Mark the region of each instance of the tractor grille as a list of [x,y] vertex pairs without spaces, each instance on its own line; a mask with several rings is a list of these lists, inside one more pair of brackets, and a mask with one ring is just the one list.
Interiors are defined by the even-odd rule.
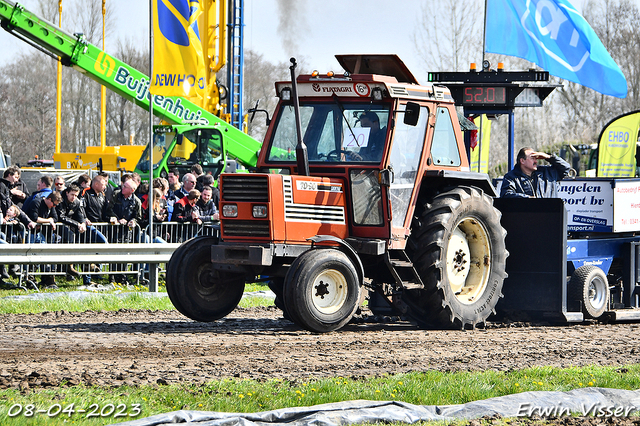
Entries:
[[237,174],[235,175],[225,175],[222,181],[222,200],[227,201],[269,202],[268,183],[268,176],[258,176],[246,174]]
[[266,220],[225,220],[223,223],[223,234],[229,236],[256,237],[270,237],[270,221]]

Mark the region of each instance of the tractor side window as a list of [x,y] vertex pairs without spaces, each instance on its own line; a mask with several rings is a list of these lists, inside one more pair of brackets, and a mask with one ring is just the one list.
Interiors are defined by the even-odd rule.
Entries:
[[378,179],[378,171],[370,169],[357,169],[350,171],[351,190],[352,196],[354,223],[357,225],[376,225],[378,226],[383,224],[383,215],[381,189]]
[[436,121],[431,149],[431,155],[434,165],[447,166],[460,166],[461,160],[458,150],[458,147],[452,122],[448,108],[438,107],[436,115]]
[[[392,213],[392,226],[397,227],[403,227],[417,177],[417,173],[424,144],[428,118],[429,114],[427,108],[423,106],[420,112],[419,120],[416,126],[405,125],[403,120],[396,120],[396,125],[390,157],[390,165],[394,174],[394,179],[390,186],[390,193]],[[400,111],[404,110],[406,106],[402,105]]]

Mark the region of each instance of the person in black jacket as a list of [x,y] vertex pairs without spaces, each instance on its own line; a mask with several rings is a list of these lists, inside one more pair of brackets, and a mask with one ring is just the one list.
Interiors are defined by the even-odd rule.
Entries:
[[[142,220],[142,214],[141,201],[135,194],[138,187],[138,183],[130,177],[123,181],[121,188],[114,191],[112,198],[107,207],[106,217],[112,225],[117,225],[117,228],[110,234],[110,242],[114,243],[133,242],[138,242],[142,241],[143,235],[139,226]],[[127,280],[123,274],[109,276],[111,280],[120,282],[126,284]],[[118,265],[113,265],[112,268],[117,266]]]
[[0,178],[0,208],[5,216],[8,208],[13,204],[21,203],[29,196],[19,188],[20,174],[20,169],[16,166],[10,166],[4,171],[2,180]]
[[[58,221],[57,213],[55,208],[62,200],[60,193],[56,191],[54,191],[45,198],[34,199],[30,206],[28,211],[25,212],[30,219],[38,224],[45,224],[50,226],[51,231],[56,231],[56,224]],[[42,230],[38,233],[45,235],[42,233],[51,234],[43,230]],[[34,242],[44,242],[38,240]]]
[[[557,197],[557,182],[567,176],[571,167],[566,161],[556,155],[537,152],[528,146],[519,151],[514,168],[504,176],[501,186],[500,197],[505,198],[550,198]],[[540,158],[549,162],[551,166],[538,166],[537,162]]]
[[105,191],[108,183],[107,175],[99,174],[92,179],[90,188],[83,193],[82,202],[86,217],[93,223],[107,222],[108,220],[106,215],[108,203]]
[[[132,236],[135,242],[140,241],[140,234],[139,229],[133,230],[138,227],[142,219],[141,200],[134,195],[138,185],[133,179],[128,179],[122,185],[122,189],[114,191],[112,199],[107,207],[106,217],[111,224],[116,225],[127,225],[133,232]],[[124,236],[121,233],[116,233],[118,241]]]
[[[59,192],[54,191],[45,198],[34,199],[26,213],[29,218],[34,222],[41,225],[37,233],[30,236],[30,243],[50,243],[57,242],[60,237],[56,234],[58,218],[55,207],[63,200]],[[55,279],[53,275],[43,275],[40,282],[41,286],[47,286],[51,288],[57,288],[55,284]],[[50,265],[42,265],[41,270],[45,272],[50,271]]]
[[[31,221],[23,211],[17,205],[13,205],[8,208],[6,216],[3,216],[0,211],[0,224],[7,225],[5,229],[6,233],[0,231],[0,244],[19,243],[23,243],[25,239],[25,230],[32,230],[37,226],[35,222]],[[0,284],[4,284],[3,279],[8,279],[10,276],[17,277],[20,271],[20,265],[13,264],[9,274],[7,271],[6,265],[2,264],[0,267]],[[20,222],[24,227],[18,227]]]
[[177,201],[174,205],[173,217],[172,220],[181,223],[197,223],[197,219],[198,215],[194,208],[201,195],[200,191],[192,188],[188,195]]
[[213,188],[210,186],[205,186],[202,191],[201,197],[197,202],[193,210],[196,212],[196,222],[200,224],[204,223],[206,224],[210,224],[214,222],[218,222],[219,218],[218,210],[212,198],[213,192]]
[[[60,222],[69,227],[72,232],[62,239],[66,242],[74,242],[78,239],[82,239],[86,242],[95,243],[107,243],[106,239],[103,234],[99,232],[96,228],[92,226],[92,222],[85,216],[85,211],[79,198],[81,188],[72,182],[62,193],[62,201],[56,208]],[[75,238],[77,237],[85,237],[83,238]],[[86,236],[82,235],[86,233]]]

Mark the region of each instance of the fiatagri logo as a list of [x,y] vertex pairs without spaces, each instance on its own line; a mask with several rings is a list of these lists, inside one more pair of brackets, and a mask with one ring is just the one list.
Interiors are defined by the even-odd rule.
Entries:
[[323,85],[319,83],[313,83],[311,87],[314,92],[319,93],[333,93],[356,94],[361,97],[365,97],[370,95],[371,91],[370,87],[365,83],[354,83],[352,86],[348,85],[341,85],[337,86],[333,85]]

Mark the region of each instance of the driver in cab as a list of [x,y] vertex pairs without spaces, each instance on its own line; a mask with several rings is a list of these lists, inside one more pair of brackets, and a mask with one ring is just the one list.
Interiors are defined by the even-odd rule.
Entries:
[[385,127],[381,128],[378,115],[372,111],[366,111],[359,116],[360,127],[370,129],[367,144],[361,148],[357,153],[352,153],[352,159],[358,161],[380,161],[380,158],[383,151],[386,132],[387,128]]

